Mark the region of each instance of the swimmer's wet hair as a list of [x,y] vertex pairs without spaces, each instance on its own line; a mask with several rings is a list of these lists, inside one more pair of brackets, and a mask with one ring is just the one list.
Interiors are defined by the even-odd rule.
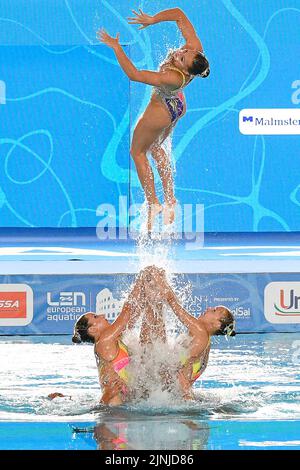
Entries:
[[189,69],[188,70],[189,74],[196,76],[200,76],[204,78],[208,77],[210,73],[210,68],[209,63],[207,59],[203,53],[199,51],[196,55],[194,59],[193,63]]
[[85,315],[82,315],[77,321],[74,328],[74,334],[73,332],[72,342],[76,344],[85,343],[94,343],[94,338],[88,334],[88,330],[89,326],[88,324],[88,320]]
[[214,334],[219,335],[224,335],[229,336],[231,337],[236,336],[235,325],[235,321],[234,317],[232,313],[227,307],[223,307],[225,311],[225,314],[222,320],[222,325],[220,329]]

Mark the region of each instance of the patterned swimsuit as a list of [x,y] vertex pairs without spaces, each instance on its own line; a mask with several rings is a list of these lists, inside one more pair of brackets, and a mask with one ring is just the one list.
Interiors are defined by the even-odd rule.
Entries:
[[166,61],[161,64],[160,70],[172,70],[176,71],[181,74],[182,78],[182,84],[180,88],[174,90],[170,90],[166,87],[153,87],[153,93],[160,98],[160,99],[165,105],[170,115],[172,126],[176,124],[178,120],[183,114],[185,106],[185,100],[183,88],[192,80],[186,81],[186,77],[182,71],[176,67],[169,65],[170,59],[174,53],[170,53],[167,58]]

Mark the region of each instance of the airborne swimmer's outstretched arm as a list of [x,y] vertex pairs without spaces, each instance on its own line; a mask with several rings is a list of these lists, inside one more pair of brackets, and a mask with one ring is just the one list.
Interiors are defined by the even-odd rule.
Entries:
[[142,26],[138,29],[143,29],[151,25],[156,24],[162,22],[172,21],[176,22],[186,42],[184,47],[190,49],[195,49],[203,52],[202,44],[197,34],[193,25],[189,19],[183,11],[179,8],[175,8],[162,11],[153,16],[148,15],[144,13],[140,8],[138,13],[133,10],[133,12],[136,16],[128,19],[130,24],[139,24]]
[[119,34],[114,38],[107,34],[104,30],[101,30],[96,33],[99,41],[105,44],[109,47],[113,49],[120,66],[131,81],[140,82],[154,86],[160,86],[165,85],[174,87],[176,89],[182,84],[182,78],[178,77],[178,73],[171,70],[168,70],[159,72],[144,70],[138,70],[133,63],[125,53],[119,42]]

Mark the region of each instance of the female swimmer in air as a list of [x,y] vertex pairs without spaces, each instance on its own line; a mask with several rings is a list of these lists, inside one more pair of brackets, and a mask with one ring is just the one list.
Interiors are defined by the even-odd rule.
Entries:
[[[180,49],[170,52],[160,66],[158,71],[138,70],[125,53],[119,42],[119,33],[116,38],[109,36],[103,29],[97,32],[98,39],[103,43],[112,48],[121,67],[131,81],[144,83],[153,87],[150,101],[144,112],[139,119],[134,131],[131,147],[131,155],[135,163],[138,175],[146,197],[148,211],[147,222],[148,232],[152,229],[156,216],[163,211],[165,224],[173,223],[175,216],[176,200],[174,190],[174,184],[170,157],[162,147],[163,142],[171,134],[177,123],[186,114],[186,103],[183,90],[197,76],[204,78],[209,76],[210,71],[209,62],[205,56],[201,42],[191,22],[182,10],[177,7],[160,12],[153,16],[144,13],[140,8],[139,12],[133,11],[134,16],[128,19],[129,24],[138,24],[143,29],[155,24],[167,21],[172,21],[176,22],[185,40],[185,44]],[[164,206],[160,203],[155,188],[153,171],[147,157],[147,152],[150,152],[156,164],[162,183],[164,195]]]

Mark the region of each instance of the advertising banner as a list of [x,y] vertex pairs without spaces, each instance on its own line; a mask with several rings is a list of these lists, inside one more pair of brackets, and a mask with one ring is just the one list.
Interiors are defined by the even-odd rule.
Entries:
[[[51,335],[72,334],[74,324],[79,316],[90,311],[104,314],[111,323],[118,315],[135,276],[126,274],[100,275],[22,275],[0,276],[0,335]],[[194,316],[202,315],[208,306],[224,305],[231,309],[236,319],[238,333],[300,332],[300,273],[275,273],[273,274],[196,274],[180,275],[174,280],[173,287],[187,310]]]

